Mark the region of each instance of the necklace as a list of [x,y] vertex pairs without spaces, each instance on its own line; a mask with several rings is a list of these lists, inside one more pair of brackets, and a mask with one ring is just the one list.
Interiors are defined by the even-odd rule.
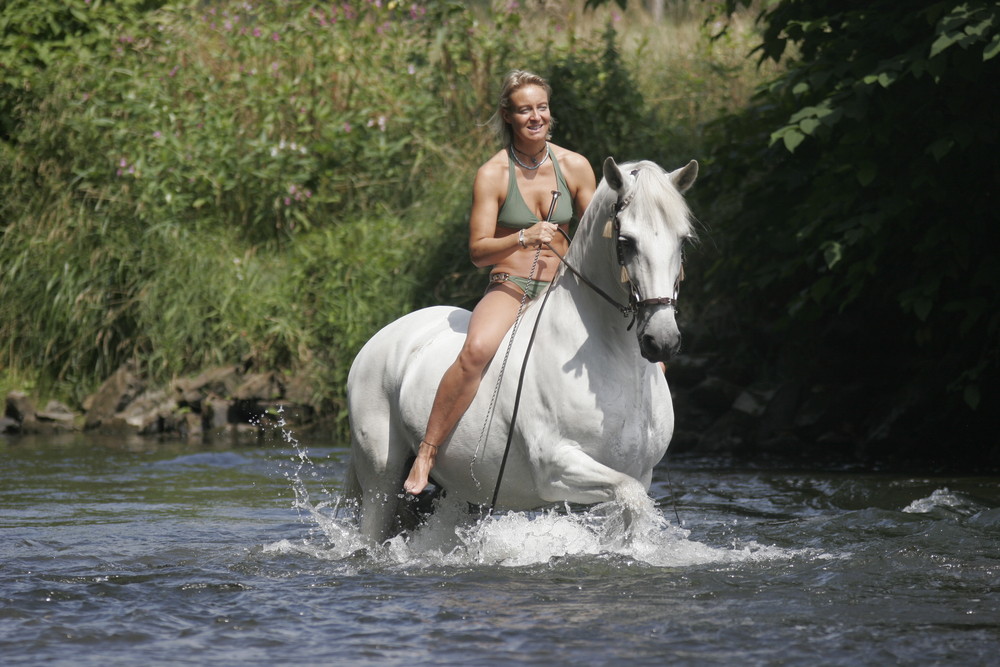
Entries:
[[[536,170],[544,164],[548,158],[548,153],[547,151],[541,160],[532,166],[530,166],[524,163],[518,158],[516,153],[520,152],[511,145],[510,154],[518,165],[527,170]],[[547,149],[547,143],[545,147]]]
[[515,151],[528,158],[531,159],[532,164],[538,164],[538,160],[536,156],[540,154],[547,149],[547,143],[540,149],[535,153],[531,155],[522,150],[517,148],[515,144],[511,144]]

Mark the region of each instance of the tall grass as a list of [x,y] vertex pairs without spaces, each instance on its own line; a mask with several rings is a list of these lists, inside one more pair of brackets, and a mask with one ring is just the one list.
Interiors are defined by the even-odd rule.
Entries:
[[126,360],[158,379],[190,372],[210,364],[240,362],[312,374],[318,395],[333,409],[341,403],[347,369],[356,351],[379,326],[415,307],[442,302],[471,306],[481,291],[480,276],[467,262],[465,225],[473,170],[495,147],[481,126],[492,112],[498,81],[510,67],[530,67],[551,78],[556,88],[553,105],[560,122],[555,139],[587,154],[596,166],[607,154],[680,162],[699,155],[700,127],[719,111],[740,104],[761,75],[743,60],[750,42],[710,44],[703,15],[652,27],[637,7],[584,12],[582,2],[462,3],[439,0],[420,3],[314,3],[178,2],[130,21],[104,25],[105,37],[34,72],[30,95],[16,96],[13,134],[0,145],[0,363],[7,378],[30,378],[76,400]]

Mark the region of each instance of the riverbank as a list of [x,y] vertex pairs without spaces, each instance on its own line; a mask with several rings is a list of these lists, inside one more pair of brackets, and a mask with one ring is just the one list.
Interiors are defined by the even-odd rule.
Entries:
[[193,377],[176,379],[162,386],[152,383],[127,365],[121,367],[84,400],[78,411],[57,400],[50,400],[40,407],[37,399],[20,390],[7,393],[4,414],[0,421],[0,433],[10,436],[51,435],[70,432],[87,432],[99,434],[122,434],[158,438],[164,436],[198,442],[237,435],[255,435],[279,425],[301,430],[318,429],[325,421],[312,388],[303,377],[288,376],[278,371],[254,372],[239,366],[221,366],[207,370]]
[[[808,469],[985,472],[1000,470],[997,448],[979,437],[975,425],[957,425],[949,441],[948,456],[943,455],[930,416],[918,414],[918,406],[898,404],[886,411],[866,400],[871,380],[860,376],[853,382],[838,386],[805,384],[798,378],[764,380],[719,353],[691,353],[678,356],[666,370],[677,422],[669,453],[670,458],[714,458],[762,468],[796,466]],[[0,433],[14,443],[23,437],[78,433],[139,438],[149,442],[182,440],[191,443],[252,442],[280,427],[297,436],[325,436],[347,442],[344,414],[319,395],[307,378],[273,370],[261,371],[236,365],[216,367],[158,385],[125,364],[109,377],[75,409],[55,399],[44,402],[20,390],[7,393]]]

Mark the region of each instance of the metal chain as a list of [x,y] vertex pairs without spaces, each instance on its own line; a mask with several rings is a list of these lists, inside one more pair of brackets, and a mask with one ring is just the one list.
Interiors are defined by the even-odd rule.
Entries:
[[[482,488],[474,472],[474,467],[489,431],[505,371],[514,340],[518,330],[522,314],[528,299],[528,293],[523,292],[504,356],[502,360],[496,384],[493,391],[476,448],[470,463],[470,475],[477,489]],[[530,281],[534,277],[542,248],[540,244],[535,254],[528,278]]]

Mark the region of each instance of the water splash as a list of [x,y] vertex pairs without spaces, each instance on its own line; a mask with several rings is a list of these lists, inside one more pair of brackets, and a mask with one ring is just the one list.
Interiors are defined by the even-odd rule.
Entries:
[[989,508],[965,494],[953,492],[946,488],[934,490],[929,497],[912,501],[902,512],[906,513],[917,514],[952,513],[961,516],[969,516]]
[[301,521],[311,526],[308,537],[302,541],[281,540],[263,547],[264,553],[299,554],[325,560],[355,559],[362,554],[369,565],[415,569],[434,567],[520,567],[550,564],[570,559],[601,560],[615,559],[658,567],[684,567],[707,564],[790,559],[801,552],[752,542],[716,547],[690,539],[690,530],[673,525],[642,487],[624,490],[615,500],[582,509],[571,508],[568,504],[536,512],[513,512],[482,516],[470,513],[467,504],[440,499],[433,514],[417,529],[395,537],[373,548],[358,529],[356,505],[324,487],[320,491],[326,499],[317,503],[311,498],[306,478],[318,477],[305,446],[298,442],[279,418],[283,440],[295,450],[295,469],[285,474],[295,495],[293,504]]

